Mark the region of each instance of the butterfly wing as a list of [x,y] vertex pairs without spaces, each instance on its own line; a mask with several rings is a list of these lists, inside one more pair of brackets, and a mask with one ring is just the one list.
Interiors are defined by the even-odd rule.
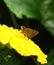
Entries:
[[22,33],[29,38],[31,38],[37,35],[38,35],[39,32],[36,30],[28,28],[24,26],[21,26]]

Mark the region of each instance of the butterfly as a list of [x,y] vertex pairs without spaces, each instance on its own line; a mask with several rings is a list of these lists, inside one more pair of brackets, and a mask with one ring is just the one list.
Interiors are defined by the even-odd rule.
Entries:
[[33,38],[35,36],[39,34],[39,31],[38,31],[34,29],[28,28],[24,26],[21,26],[22,33],[29,38]]

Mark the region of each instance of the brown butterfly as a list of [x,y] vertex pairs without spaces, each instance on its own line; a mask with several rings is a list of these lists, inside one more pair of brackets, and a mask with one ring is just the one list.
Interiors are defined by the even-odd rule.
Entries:
[[39,32],[36,30],[30,28],[24,27],[26,26],[21,26],[22,33],[29,38],[31,38],[37,35],[38,35]]

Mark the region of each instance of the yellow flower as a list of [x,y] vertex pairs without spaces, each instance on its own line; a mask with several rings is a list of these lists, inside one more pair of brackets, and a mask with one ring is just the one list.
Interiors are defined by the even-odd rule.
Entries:
[[0,42],[5,45],[9,43],[11,47],[17,51],[21,56],[29,56],[34,55],[32,56],[37,56],[37,61],[41,63],[42,64],[48,63],[47,62],[47,58],[46,60],[47,56],[48,55],[46,55],[41,51],[40,47],[36,44],[30,39],[29,39],[25,36],[24,35],[21,30],[15,29],[12,28],[14,27],[9,27],[5,25],[0,25]]
[[7,44],[10,38],[10,32],[9,34],[10,30],[9,32],[9,27],[8,27],[5,25],[0,25],[0,42],[3,42],[1,43],[5,45],[6,44]]

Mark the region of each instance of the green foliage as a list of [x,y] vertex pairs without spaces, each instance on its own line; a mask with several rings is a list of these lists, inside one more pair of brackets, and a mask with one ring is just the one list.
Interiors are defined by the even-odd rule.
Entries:
[[44,65],[54,65],[54,49],[53,49],[49,52],[48,56],[47,60],[48,58],[48,63]]
[[54,0],[43,0],[43,1],[41,5],[41,10],[40,8],[43,19],[41,20],[43,20],[42,23],[46,28],[48,30],[52,33],[53,36],[54,34]]
[[4,1],[8,7],[17,17],[22,18],[23,16],[24,15],[28,17],[29,18],[35,18],[40,19],[42,24],[46,27],[47,30],[51,32],[51,34],[53,34],[54,36],[54,0],[4,0]]
[[[1,48],[0,46],[0,65],[21,65],[22,61],[17,55],[14,51],[6,47]],[[0,43],[0,45],[1,45],[1,44]]]
[[41,0],[4,0],[6,4],[8,7],[9,9],[10,7],[10,10],[14,13],[15,13],[16,16],[20,18],[22,18],[22,15],[25,15],[29,18],[37,18],[38,16],[38,19],[40,15],[38,14],[40,14],[39,7],[41,3]]

